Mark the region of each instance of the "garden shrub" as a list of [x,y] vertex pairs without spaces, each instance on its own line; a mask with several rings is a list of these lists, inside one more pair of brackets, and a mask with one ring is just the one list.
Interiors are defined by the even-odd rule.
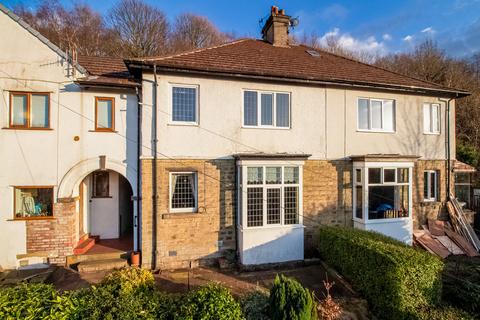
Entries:
[[246,320],[270,320],[269,313],[269,298],[268,294],[258,290],[255,291],[248,293],[244,296],[242,298],[240,302],[243,313]]
[[350,281],[356,290],[360,292],[368,301],[374,313],[381,318],[396,319],[413,319],[418,318],[417,313],[419,309],[426,308],[438,304],[441,298],[441,273],[444,265],[439,259],[428,253],[413,248],[391,238],[372,232],[349,228],[335,227],[321,227],[319,234],[319,250],[322,257],[325,261],[334,267]]
[[317,315],[316,304],[312,293],[293,278],[289,278],[282,275],[277,275],[270,291],[269,305],[271,318],[274,320],[304,320],[317,319]]
[[0,319],[45,319],[49,317],[52,307],[57,299],[58,294],[52,285],[44,284],[31,284],[23,283],[11,288],[5,288],[0,290]]
[[175,315],[174,319],[183,320],[206,320],[210,319],[221,320],[239,320],[243,319],[242,312],[239,304],[235,300],[228,289],[217,284],[213,283],[191,292],[183,299],[185,299]]

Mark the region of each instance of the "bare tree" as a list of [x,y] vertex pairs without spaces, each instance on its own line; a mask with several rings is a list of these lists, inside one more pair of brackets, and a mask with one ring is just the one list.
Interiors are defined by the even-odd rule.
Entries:
[[172,34],[171,45],[173,51],[177,52],[212,46],[226,42],[229,38],[227,35],[221,32],[205,17],[195,15],[188,12],[177,17]]
[[116,53],[121,56],[137,57],[146,56],[160,55],[168,51],[167,44],[169,25],[164,13],[161,10],[146,3],[142,0],[121,0],[111,9],[107,19],[112,30],[119,40],[119,46]]

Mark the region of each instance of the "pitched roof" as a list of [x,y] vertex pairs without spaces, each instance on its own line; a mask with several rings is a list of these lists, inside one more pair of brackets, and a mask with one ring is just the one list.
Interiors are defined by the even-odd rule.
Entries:
[[131,75],[122,58],[112,57],[88,56],[79,55],[78,58],[78,63],[86,69],[88,76],[84,78],[77,79],[77,83],[85,85],[100,85],[109,86],[132,87],[138,86],[139,84]]
[[[15,21],[27,31],[37,38],[48,47],[64,59],[68,61],[69,59],[68,55],[56,45],[50,41],[36,30],[30,26],[30,25],[17,15],[0,3],[0,11],[4,12],[8,16]],[[77,64],[77,68],[81,73],[85,73],[85,69],[81,66]]]
[[208,72],[224,75],[231,75],[282,79],[291,81],[318,82],[329,84],[356,86],[372,86],[379,88],[411,91],[426,93],[436,92],[451,95],[457,94],[461,96],[468,95],[466,91],[444,87],[440,85],[406,76],[370,65],[302,45],[293,45],[289,47],[276,47],[263,40],[244,39],[213,47],[169,56],[125,60],[127,64],[131,68],[156,65],[160,70]]

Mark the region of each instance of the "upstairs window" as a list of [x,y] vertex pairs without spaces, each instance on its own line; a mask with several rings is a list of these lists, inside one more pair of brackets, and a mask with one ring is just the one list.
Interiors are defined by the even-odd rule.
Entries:
[[49,93],[33,93],[11,92],[10,95],[10,128],[31,129],[48,129],[50,126],[50,108]]
[[290,94],[286,93],[280,93],[256,91],[249,90],[244,92],[243,126],[248,127],[259,127],[282,128],[290,128]]
[[440,132],[440,105],[438,104],[424,104],[423,107],[424,130],[425,135],[426,134],[439,134]]
[[95,97],[95,131],[114,131],[114,98],[106,97]]
[[172,86],[172,116],[171,120],[175,123],[194,124],[198,123],[198,86]]
[[434,201],[438,201],[439,197],[439,172],[435,170],[428,170],[424,171],[424,201],[428,201],[432,202]]
[[395,132],[395,107],[394,100],[371,99],[365,98],[358,98],[358,105],[357,117],[358,121],[358,131]]

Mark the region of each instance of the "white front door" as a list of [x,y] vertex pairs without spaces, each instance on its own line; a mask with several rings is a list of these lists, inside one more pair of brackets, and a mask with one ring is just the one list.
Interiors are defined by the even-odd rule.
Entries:
[[108,193],[103,195],[100,197],[95,195],[95,183],[93,183],[94,178],[92,175],[90,186],[92,187],[92,191],[90,194],[90,208],[89,212],[90,218],[90,234],[95,236],[100,236],[101,239],[110,239],[119,238],[119,200],[118,196],[119,186],[119,177],[117,173],[109,171],[108,174]]

